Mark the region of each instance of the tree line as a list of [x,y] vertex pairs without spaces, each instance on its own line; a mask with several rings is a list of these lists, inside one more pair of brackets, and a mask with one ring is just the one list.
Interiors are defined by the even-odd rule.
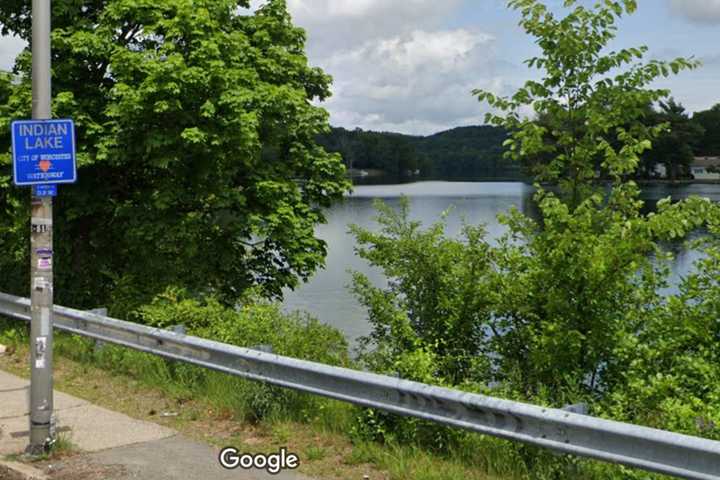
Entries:
[[331,132],[318,137],[318,141],[327,151],[340,153],[344,160],[346,167],[352,170],[365,169],[378,169],[392,175],[413,175],[455,177],[507,176],[512,177],[520,175],[520,169],[517,163],[504,159],[502,155],[502,143],[507,137],[506,130],[493,126],[470,126],[456,128],[427,136],[415,136],[389,132],[376,132],[359,129],[349,130],[342,128],[333,128]]
[[[453,177],[478,177],[497,176],[523,178],[537,175],[550,159],[542,154],[522,158],[520,162],[513,162],[503,156],[503,143],[508,137],[508,131],[501,127],[485,125],[460,127],[427,136],[414,136],[391,132],[366,131],[361,129],[332,128],[331,132],[318,136],[318,141],[326,150],[341,154],[347,168],[353,170],[376,169],[392,175],[413,175]],[[672,180],[691,177],[690,167],[695,156],[720,156],[720,103],[707,110],[697,112],[691,117],[683,105],[671,98],[656,105],[648,104],[640,114],[641,122],[648,127],[664,125],[664,130],[653,143],[652,148],[643,154],[634,177],[641,179],[657,178],[664,167],[665,175]],[[546,128],[545,141],[549,143],[555,141],[551,131],[558,126],[546,116],[540,116],[537,121]]]

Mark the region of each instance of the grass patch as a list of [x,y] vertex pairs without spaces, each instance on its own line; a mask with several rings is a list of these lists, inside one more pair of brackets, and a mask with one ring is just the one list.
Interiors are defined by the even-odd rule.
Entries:
[[30,463],[34,463],[59,460],[68,457],[72,456],[80,452],[79,448],[73,443],[70,436],[65,433],[58,433],[55,440],[47,451],[38,455],[29,455],[26,453],[10,454],[4,456],[4,460],[11,462]]
[[328,451],[324,448],[319,446],[310,446],[305,450],[304,454],[304,458],[308,461],[313,462],[311,461],[316,461],[324,459],[327,455]]
[[46,452],[38,456],[32,457],[32,461],[35,462],[53,461],[62,459],[73,455],[80,452],[79,448],[72,442],[70,435],[63,433],[56,434],[55,440]]
[[[356,427],[359,410],[352,405],[277,388],[119,347],[108,345],[98,349],[92,341],[76,336],[60,333],[55,336],[55,383],[57,388],[101,406],[175,429],[189,437],[218,447],[233,446],[250,453],[274,453],[282,446],[300,456],[302,473],[321,479],[361,478],[365,475],[374,480],[498,480],[586,478],[619,478],[623,473],[614,474],[607,468],[594,462],[582,462],[600,473],[591,475],[564,473],[545,467],[554,463],[557,457],[547,456],[546,462],[527,469],[514,444],[502,440],[464,432],[445,451],[434,451],[418,446],[394,442],[382,443],[360,439],[350,434]],[[17,328],[17,322],[0,320],[0,343],[13,344],[12,353],[0,357],[0,368],[22,376],[29,377],[26,328]],[[58,455],[72,453],[71,444],[61,440],[56,447]]]
[[70,455],[78,451],[78,448],[74,444],[71,439],[70,435],[63,433],[57,435],[54,443],[50,447],[49,455],[53,458]]

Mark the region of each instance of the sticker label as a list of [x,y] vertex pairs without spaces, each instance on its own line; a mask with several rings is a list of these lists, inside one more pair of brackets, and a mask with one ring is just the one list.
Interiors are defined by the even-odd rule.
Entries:
[[52,257],[53,253],[53,250],[49,248],[38,248],[37,250],[36,248],[36,253],[39,257],[44,258],[48,258]]
[[47,336],[41,336],[36,338],[35,353],[35,368],[46,368],[46,361],[45,356],[47,349]]
[[51,290],[52,290],[52,283],[49,279],[42,277],[35,277],[33,280],[33,289],[35,290],[39,290],[41,291],[46,289]]
[[36,217],[31,218],[31,233],[44,233],[51,232],[53,223],[51,219],[42,218]]
[[38,224],[32,224],[31,227],[31,233],[48,233],[52,231],[52,225]]
[[38,258],[38,260],[37,265],[39,270],[51,270],[52,268],[52,258]]
[[32,190],[33,188],[33,195],[40,197],[57,197],[57,184],[40,184],[38,185],[33,185]]
[[33,279],[33,290],[44,290],[45,286],[45,283],[43,278],[42,278],[37,277]]

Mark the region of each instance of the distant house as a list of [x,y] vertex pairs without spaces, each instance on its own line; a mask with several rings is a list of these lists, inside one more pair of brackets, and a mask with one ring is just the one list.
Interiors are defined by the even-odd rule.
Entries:
[[665,165],[666,164],[659,163],[655,165],[653,172],[654,176],[658,178],[666,178],[667,174],[667,169]]
[[691,173],[696,180],[720,180],[720,157],[695,157],[693,162],[691,165]]

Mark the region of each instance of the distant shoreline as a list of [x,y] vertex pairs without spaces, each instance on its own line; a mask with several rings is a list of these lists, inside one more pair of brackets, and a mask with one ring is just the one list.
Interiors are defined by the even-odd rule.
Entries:
[[[526,177],[502,176],[494,177],[475,177],[429,176],[419,175],[415,176],[395,175],[391,175],[382,170],[374,169],[362,169],[363,175],[360,169],[348,170],[348,176],[353,180],[370,180],[385,179],[390,181],[381,183],[410,183],[433,180],[437,181],[456,182],[518,182],[532,185],[534,182]],[[682,179],[673,181],[666,179],[636,179],[635,182],[639,185],[673,185],[682,186],[696,184],[716,185],[720,184],[720,179]],[[549,186],[551,185],[542,181],[540,185]]]
[[704,184],[720,184],[720,179],[685,179],[673,181],[665,179],[645,179],[643,180],[636,180],[636,184],[637,183],[641,185],[652,184],[675,185]]
[[360,177],[360,178],[365,177],[376,177],[385,176],[388,174],[384,170],[376,169],[362,169],[349,168],[347,171],[347,175],[353,178]]

